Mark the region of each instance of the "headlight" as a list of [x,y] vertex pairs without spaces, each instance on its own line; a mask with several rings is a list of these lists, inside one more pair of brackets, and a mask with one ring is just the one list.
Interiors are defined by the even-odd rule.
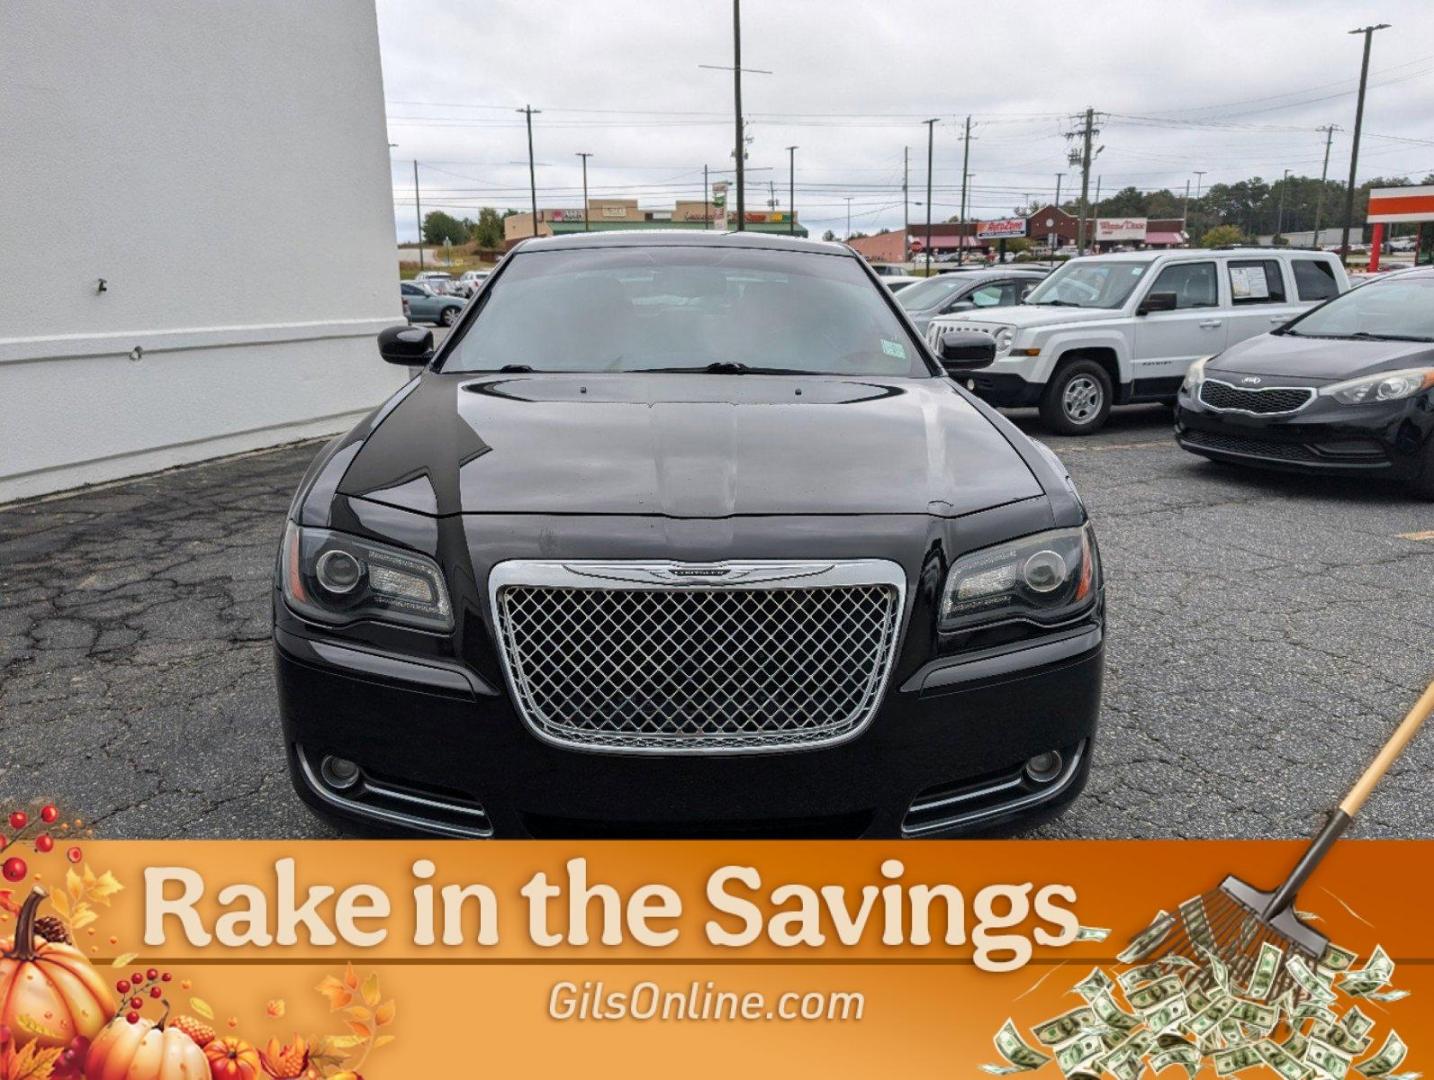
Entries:
[[998,356],[1009,353],[1013,345],[1015,337],[1015,329],[1011,327],[1002,327],[995,332],[994,337]]
[[1354,405],[1373,402],[1405,399],[1434,386],[1434,368],[1415,368],[1366,376],[1327,386],[1319,390],[1319,395],[1332,397],[1340,403]]
[[940,625],[943,630],[957,630],[983,624],[1021,619],[1050,624],[1063,622],[1077,616],[1093,604],[1100,585],[1099,558],[1090,524],[1081,527],[1045,532],[964,555],[957,560],[947,576],[940,603]]
[[318,528],[302,528],[289,521],[280,554],[279,572],[285,601],[298,614],[324,623],[341,624],[363,619],[372,619],[435,631],[451,631],[454,624],[445,581],[437,565],[425,556],[346,534]]
[[1188,368],[1181,387],[1181,391],[1194,397],[1201,383],[1203,382],[1205,366],[1215,356],[1211,355],[1195,360]]

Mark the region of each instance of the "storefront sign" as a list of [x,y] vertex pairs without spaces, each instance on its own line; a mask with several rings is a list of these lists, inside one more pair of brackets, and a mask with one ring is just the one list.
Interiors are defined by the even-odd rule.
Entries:
[[1096,241],[1101,242],[1134,241],[1142,242],[1146,239],[1148,222],[1147,218],[1103,218],[1096,221]]
[[714,182],[712,189],[712,194],[714,210],[714,227],[719,231],[725,231],[728,227],[727,200],[728,183],[724,181]]
[[1005,219],[976,222],[976,238],[981,239],[996,239],[1025,237],[1027,232],[1027,224],[1025,218],[1011,218]]

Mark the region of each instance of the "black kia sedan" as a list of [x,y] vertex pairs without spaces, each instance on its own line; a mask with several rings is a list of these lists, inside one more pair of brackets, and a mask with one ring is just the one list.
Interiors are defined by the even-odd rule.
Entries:
[[1434,500],[1434,268],[1419,268],[1368,283],[1332,299],[1270,333],[1253,338],[1192,365],[1180,390],[1176,419],[1176,437],[1185,449],[1208,458],[1273,469],[1392,477],[1403,482],[1414,494]]
[[274,637],[284,737],[296,791],[319,813],[382,830],[458,836],[921,836],[1005,830],[1057,812],[1084,786],[1099,708],[1103,666],[1103,588],[1098,553],[1086,512],[1059,460],[945,375],[992,360],[990,339],[948,334],[935,357],[880,281],[848,247],[785,238],[672,230],[541,239],[519,244],[480,288],[440,350],[424,328],[396,327],[379,336],[383,359],[424,370],[312,463],[292,503],[275,576]]

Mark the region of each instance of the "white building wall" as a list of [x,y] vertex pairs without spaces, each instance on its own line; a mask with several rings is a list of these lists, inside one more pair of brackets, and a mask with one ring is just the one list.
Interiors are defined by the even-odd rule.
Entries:
[[0,18],[0,503],[345,428],[407,379],[407,371],[379,360],[373,334],[402,319],[393,256],[394,225],[376,17],[371,0],[250,0],[236,4],[169,0],[5,0]]

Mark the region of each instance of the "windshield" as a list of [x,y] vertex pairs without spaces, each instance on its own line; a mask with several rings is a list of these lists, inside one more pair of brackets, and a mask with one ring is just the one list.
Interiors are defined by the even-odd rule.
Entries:
[[1421,275],[1404,278],[1393,278],[1362,286],[1333,299],[1297,320],[1281,332],[1294,335],[1347,338],[1362,337],[1434,341],[1434,276]]
[[481,308],[443,364],[443,370],[467,372],[510,370],[561,372],[701,371],[930,377],[931,371],[884,296],[853,259],[822,254],[690,246],[519,252],[481,295]]
[[1151,264],[1147,261],[1084,259],[1066,263],[1047,278],[1027,297],[1025,303],[1109,309],[1119,308],[1125,303]]
[[903,290],[897,298],[897,302],[908,311],[922,311],[936,306],[973,284],[971,278],[948,274],[930,277]]

